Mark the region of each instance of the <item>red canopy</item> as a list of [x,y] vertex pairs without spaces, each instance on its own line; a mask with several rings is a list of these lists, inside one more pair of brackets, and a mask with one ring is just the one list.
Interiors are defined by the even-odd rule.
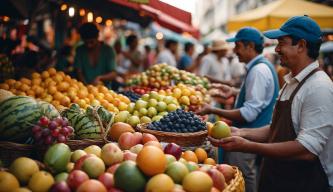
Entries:
[[110,0],[111,2],[120,4],[121,5],[129,7],[138,11],[142,14],[149,15],[151,17],[162,26],[172,30],[176,32],[181,33],[186,32],[199,39],[200,33],[197,29],[193,27],[191,22],[192,18],[190,13],[170,5],[162,2],[158,0],[150,0],[148,4],[142,4],[131,2],[124,0]]

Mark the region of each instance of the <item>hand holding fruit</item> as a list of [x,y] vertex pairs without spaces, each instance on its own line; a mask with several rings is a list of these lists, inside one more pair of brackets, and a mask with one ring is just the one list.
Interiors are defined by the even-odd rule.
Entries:
[[205,115],[211,113],[211,111],[212,107],[208,104],[204,104],[201,109],[200,109],[197,111],[196,112],[197,115]]
[[[217,96],[227,99],[233,96],[235,91],[234,92],[234,88],[227,85],[221,84],[212,84],[211,88],[212,92],[211,95],[213,96]],[[218,91],[215,91],[215,89],[218,89]]]
[[227,138],[220,139],[216,139],[210,136],[208,138],[209,140],[214,146],[221,147],[225,150],[228,151],[234,151],[243,152],[247,152],[247,150],[246,150],[249,145],[250,141],[241,137],[237,136],[225,137]]

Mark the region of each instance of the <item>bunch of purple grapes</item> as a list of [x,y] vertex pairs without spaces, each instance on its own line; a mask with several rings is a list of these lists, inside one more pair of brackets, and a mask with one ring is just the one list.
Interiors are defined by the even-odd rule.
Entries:
[[32,130],[35,141],[38,144],[43,144],[50,145],[54,143],[66,143],[68,139],[72,136],[74,131],[73,127],[69,126],[67,118],[59,117],[53,119],[49,119],[45,116],[42,116],[39,121],[38,124],[33,127]]

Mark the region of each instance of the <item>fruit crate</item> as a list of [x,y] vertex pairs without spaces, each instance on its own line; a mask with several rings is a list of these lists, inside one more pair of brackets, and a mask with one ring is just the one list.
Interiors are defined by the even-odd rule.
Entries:
[[144,133],[148,133],[152,134],[157,137],[157,139],[161,142],[165,142],[172,143],[172,142],[184,147],[195,146],[200,146],[204,144],[206,140],[207,136],[207,130],[190,133],[183,133],[167,132],[151,130],[147,128],[148,124],[138,124],[135,129],[140,132]]
[[6,167],[10,165],[16,158],[24,156],[27,157],[31,157],[33,156],[33,152],[34,146],[30,144],[24,144],[12,142],[4,141],[0,141],[0,159],[4,166]]
[[237,167],[233,166],[233,167],[235,170],[236,171],[235,176],[230,182],[227,186],[223,191],[224,192],[245,192],[245,183],[244,179],[242,175],[242,173]]

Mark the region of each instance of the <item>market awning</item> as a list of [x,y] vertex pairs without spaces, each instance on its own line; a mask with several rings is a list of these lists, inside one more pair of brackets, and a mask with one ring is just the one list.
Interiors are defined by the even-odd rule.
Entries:
[[237,15],[229,20],[227,24],[227,28],[229,32],[236,31],[241,28],[247,26],[251,26],[255,27],[260,30],[268,30],[278,28],[289,18],[293,16],[302,15],[307,15],[317,21],[321,28],[333,28],[333,8],[320,4],[309,2],[302,0],[279,0],[247,12]]
[[150,0],[148,4],[143,4],[135,3],[123,0],[110,0],[111,2],[119,4],[124,6],[129,7],[138,11],[140,15],[147,15],[157,22],[162,26],[167,28],[178,33],[182,33],[186,32],[197,38],[200,36],[199,30],[193,27],[191,23],[191,15],[190,13],[177,8],[157,0]]

